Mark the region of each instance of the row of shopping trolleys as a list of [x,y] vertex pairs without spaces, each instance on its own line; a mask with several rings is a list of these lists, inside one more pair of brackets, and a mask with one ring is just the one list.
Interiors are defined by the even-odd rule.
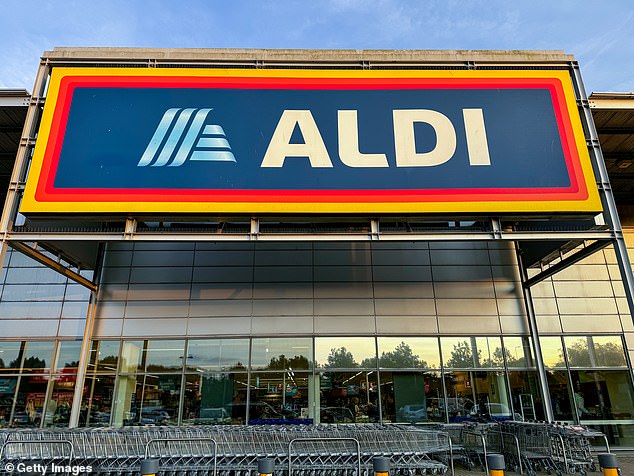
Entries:
[[559,476],[566,474],[577,474],[581,476],[599,469],[594,445],[609,452],[609,445],[606,435],[583,426],[560,423],[507,421],[485,424],[465,424],[443,425],[442,428],[450,434],[453,442],[453,463],[458,463],[470,469],[480,466],[488,472],[486,465],[486,455],[495,453],[504,454],[507,470],[530,476],[534,476],[541,471]]
[[94,474],[113,475],[138,475],[141,461],[150,457],[159,459],[161,474],[177,476],[194,475],[244,476],[257,474],[257,462],[261,457],[274,458],[277,476],[371,476],[372,472],[372,459],[377,456],[388,457],[394,475],[441,475],[447,473],[450,466],[452,441],[447,433],[437,429],[377,424],[341,425],[276,425],[169,427],[131,427],[118,429],[106,428],[97,429],[17,430],[0,432],[3,443],[0,451],[0,471],[7,463],[16,464],[20,461],[91,466]]

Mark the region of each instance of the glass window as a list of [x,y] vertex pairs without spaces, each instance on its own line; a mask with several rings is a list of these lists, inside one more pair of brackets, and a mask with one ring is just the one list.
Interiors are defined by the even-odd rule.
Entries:
[[346,338],[334,337],[315,338],[315,358],[319,367],[332,368],[376,368],[376,356],[375,341],[373,338],[361,337],[350,337]]
[[585,337],[565,338],[569,361],[571,367],[623,367],[627,366],[622,341],[620,336],[583,336]]
[[447,392],[447,410],[450,422],[473,421],[498,421],[514,419],[509,397],[506,376],[503,371],[453,371],[444,373]]
[[27,285],[5,285],[2,294],[2,301],[60,301],[63,299],[66,285],[62,284],[29,284]]
[[446,368],[486,368],[503,367],[503,358],[501,341],[499,337],[455,337],[453,338],[441,338],[441,344]]
[[147,341],[138,340],[140,341],[123,341],[121,349],[121,354],[120,373],[127,373],[142,372],[144,368],[143,359],[145,357],[144,348],[147,344]]
[[89,361],[89,370],[93,370],[105,372],[116,372],[119,355],[120,340],[101,340],[92,342],[91,353]]
[[21,366],[23,343],[14,341],[15,342],[0,342],[0,371],[4,373],[10,372],[8,373],[16,372]]
[[52,359],[55,345],[55,341],[46,341],[42,342],[34,341],[26,343],[25,355],[23,363],[23,371],[28,371],[40,373],[49,371],[52,366]]
[[57,370],[62,369],[66,371],[76,371],[79,363],[82,341],[59,341],[57,360],[55,367]]
[[84,396],[80,411],[79,424],[83,426],[95,427],[110,426],[111,412],[114,399],[115,375],[100,375],[98,376],[87,376],[85,382]]
[[572,397],[567,371],[558,370],[547,371],[547,379],[553,414],[555,420],[566,421],[575,421]]
[[634,392],[629,371],[599,370],[592,371],[571,371],[574,392],[573,398],[579,417],[581,421],[588,420],[634,420]]
[[111,425],[115,427],[120,427],[126,425],[137,425],[141,423],[141,407],[143,399],[143,393],[144,375],[119,375],[116,380],[114,392],[114,397],[112,400],[112,408]]
[[21,377],[20,381],[13,414],[11,420],[11,426],[18,427],[39,427],[41,423],[44,401],[49,380],[48,376],[27,375]]
[[198,373],[186,375],[186,383],[183,416],[183,424],[188,425],[211,424],[244,424],[246,420],[247,373]]
[[394,337],[378,337],[379,361],[379,367],[384,368],[431,368],[435,369],[440,367],[440,356],[437,338],[418,338],[406,337],[402,338]]
[[312,338],[254,338],[252,342],[251,361],[251,366],[253,370],[305,370],[311,368],[312,354]]
[[593,336],[593,341],[594,357],[597,367],[610,367],[627,366],[627,363],[622,340],[620,336]]
[[445,421],[445,409],[440,372],[381,372],[380,376],[383,419],[383,423],[413,423],[435,421]]
[[178,414],[180,397],[181,379],[181,375],[153,375],[147,374],[145,378],[142,403],[140,415],[140,419],[134,422],[138,424],[167,425],[175,425],[178,420]]
[[377,375],[377,371],[330,371],[319,373],[319,407],[320,411],[318,423],[370,423],[379,421],[379,409]]
[[532,340],[530,337],[504,337],[504,345],[506,356],[507,366],[510,368],[535,368],[535,363],[533,355]]
[[146,368],[148,372],[156,372],[181,371],[183,364],[184,348],[185,340],[158,340],[147,342],[146,353]]
[[313,384],[314,380],[310,374],[303,372],[289,371],[251,374],[250,401],[248,420],[251,425],[263,420],[295,420],[313,418],[308,411],[311,406],[309,402],[310,396],[314,395]]
[[17,377],[0,377],[0,427],[5,427],[9,425],[14,398],[17,387]]
[[513,407],[516,419],[525,420],[544,420],[545,417],[542,398],[539,383],[538,374],[534,371],[509,371],[509,382]]
[[554,337],[540,337],[539,341],[540,343],[544,365],[548,368],[566,368],[563,351],[561,338],[558,336]]
[[246,370],[248,364],[249,354],[249,343],[248,339],[212,339],[208,340],[191,340],[188,342],[187,361],[187,370],[212,371]]
[[76,375],[53,375],[52,385],[49,385],[49,394],[44,420],[44,427],[68,427],[70,420],[71,409],[73,400]]

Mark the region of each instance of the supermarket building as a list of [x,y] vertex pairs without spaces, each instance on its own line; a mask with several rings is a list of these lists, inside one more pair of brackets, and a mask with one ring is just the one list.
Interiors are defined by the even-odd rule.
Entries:
[[586,95],[575,58],[559,51],[365,51],[59,48],[43,55],[33,93],[0,90],[0,180],[7,191],[0,229],[3,235],[0,310],[0,425],[14,427],[234,424],[275,421],[327,423],[423,423],[515,418],[578,422],[602,429],[617,446],[634,446],[632,273],[626,247],[633,244],[631,186],[634,110],[631,94]]

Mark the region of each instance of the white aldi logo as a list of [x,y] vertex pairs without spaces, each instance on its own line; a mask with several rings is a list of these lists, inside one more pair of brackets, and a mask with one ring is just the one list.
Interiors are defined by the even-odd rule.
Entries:
[[236,162],[223,128],[219,125],[211,124],[204,125],[211,108],[200,109],[196,108],[171,108],[166,111],[137,165],[141,167],[150,165],[155,167],[166,166],[177,167],[183,165],[187,160],[194,161],[211,161]]

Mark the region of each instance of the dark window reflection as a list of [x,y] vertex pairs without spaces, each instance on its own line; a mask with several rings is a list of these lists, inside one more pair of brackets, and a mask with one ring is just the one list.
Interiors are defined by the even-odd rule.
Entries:
[[603,370],[599,371],[571,371],[574,392],[573,397],[580,420],[631,420],[634,414],[634,404],[632,398],[632,387],[629,371],[616,371]]
[[379,409],[377,375],[376,371],[340,372],[320,372],[320,423],[370,423],[379,421]]
[[312,387],[310,383],[312,376],[303,372],[286,371],[280,372],[255,373],[251,375],[251,397],[247,421],[251,424],[264,423],[271,420],[292,420],[296,422],[302,421],[308,423],[307,419],[312,418],[309,412],[309,398]]
[[511,408],[505,372],[498,371],[453,371],[445,373],[445,383],[447,391],[447,410],[449,422],[474,421],[498,421],[518,419]]
[[111,421],[111,414],[114,397],[115,375],[99,375],[97,376],[87,376],[85,381],[84,394],[80,411],[80,426],[98,427],[103,426],[108,426]]
[[247,374],[221,373],[199,373],[186,375],[185,399],[183,413],[183,424],[188,425],[211,424],[245,424],[246,413]]
[[399,423],[415,423],[433,421],[445,421],[444,405],[441,376],[439,372],[381,372],[381,391],[383,418],[384,423],[394,422]]
[[515,419],[525,420],[544,420],[545,416],[537,372],[533,371],[509,371],[509,382],[514,412],[522,418]]
[[18,377],[0,377],[0,427],[4,427],[9,426],[11,419],[11,412],[15,393],[17,389]]
[[569,382],[567,371],[547,371],[547,378],[553,414],[555,420],[572,421],[575,419]]

